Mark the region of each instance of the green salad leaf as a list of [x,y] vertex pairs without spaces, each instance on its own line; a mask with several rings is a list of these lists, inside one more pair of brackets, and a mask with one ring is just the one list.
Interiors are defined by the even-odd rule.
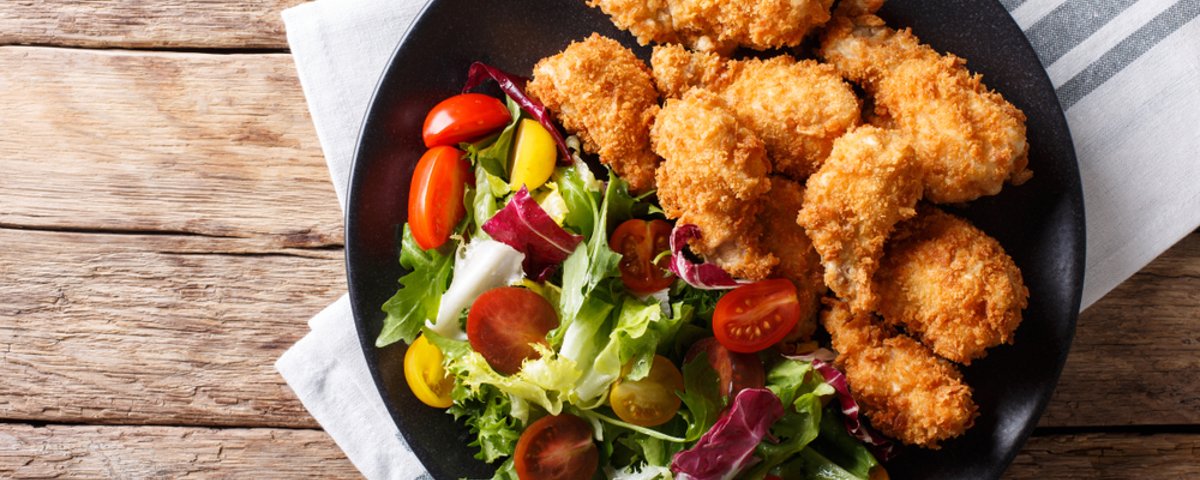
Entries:
[[477,168],[475,172],[475,184],[468,194],[473,195],[467,207],[474,227],[471,232],[473,238],[491,238],[482,228],[482,225],[499,211],[505,203],[505,198],[510,192],[509,186],[502,178],[491,173],[483,168]]
[[481,168],[490,174],[506,181],[507,177],[507,164],[515,133],[521,113],[519,106],[510,98],[506,97],[506,104],[512,119],[503,131],[490,142],[484,141],[477,144],[463,144],[464,148],[474,165]]
[[688,428],[685,437],[688,442],[694,442],[710,429],[717,420],[724,407],[724,399],[720,392],[720,383],[718,374],[711,366],[707,359],[707,353],[702,352],[689,362],[684,363],[682,371],[684,380],[685,390],[678,393],[686,410]]
[[846,471],[859,478],[865,479],[869,478],[871,469],[879,465],[878,461],[865,445],[857,440],[847,432],[841,416],[833,407],[826,408],[820,423],[820,435],[813,443],[811,448],[819,452],[829,461],[836,464]]
[[834,395],[835,391],[812,366],[810,362],[787,359],[774,366],[767,374],[766,387],[779,397],[785,408],[785,414],[771,428],[771,434],[778,442],[765,441],[759,444],[755,454],[762,460],[746,473],[745,479],[762,479],[772,470],[808,448],[821,432],[822,412],[822,398]]
[[399,279],[401,287],[381,308],[387,314],[380,334],[376,341],[376,347],[383,347],[402,340],[411,344],[427,320],[436,319],[441,297],[448,285],[454,263],[452,254],[445,254],[438,250],[422,250],[413,238],[409,226],[404,224],[399,263],[410,272]]

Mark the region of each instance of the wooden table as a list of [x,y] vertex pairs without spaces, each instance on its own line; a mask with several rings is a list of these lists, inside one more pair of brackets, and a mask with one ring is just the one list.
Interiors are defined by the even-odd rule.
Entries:
[[[177,477],[189,474],[228,477],[353,477],[359,474],[304,409],[271,365],[282,352],[308,331],[305,320],[344,292],[341,217],[287,47],[279,12],[299,0],[120,1],[5,0],[0,11],[0,177],[0,477]],[[1082,315],[1073,349],[1059,388],[1038,429],[1009,472],[1009,478],[1200,478],[1200,234],[1194,233]]]

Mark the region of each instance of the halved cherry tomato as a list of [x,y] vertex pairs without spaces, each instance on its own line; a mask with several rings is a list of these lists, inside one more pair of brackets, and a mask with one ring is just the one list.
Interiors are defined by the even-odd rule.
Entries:
[[656,426],[668,422],[679,409],[681,401],[676,392],[684,390],[683,376],[678,369],[668,358],[656,354],[647,377],[637,380],[619,379],[612,385],[609,398],[610,405],[616,415],[624,421],[641,426]]
[[500,129],[509,123],[512,118],[510,112],[500,100],[487,95],[476,93],[466,93],[450,97],[435,105],[426,116],[423,129],[423,139],[426,147],[445,145],[454,146],[461,142],[477,139]]
[[443,353],[421,334],[408,348],[404,360],[404,371],[406,380],[414,395],[423,403],[432,407],[447,409],[452,403],[450,393],[454,385],[453,377],[447,374],[443,367]]
[[527,289],[518,287],[501,287],[486,291],[474,301],[469,311],[467,321],[467,335],[471,347],[482,355],[497,372],[504,374],[516,374],[524,360],[539,356],[531,344],[536,343],[546,344],[546,334],[559,324],[555,310],[545,298]]
[[654,259],[659,253],[668,249],[672,226],[664,220],[651,220],[631,219],[621,224],[614,232],[610,241],[611,248],[622,255],[620,266],[621,280],[635,294],[648,294],[671,286],[675,278],[668,268],[670,260],[669,256],[664,256],[655,264]]
[[521,435],[516,446],[514,456],[514,467],[520,480],[590,480],[595,474],[599,465],[599,451],[592,439],[594,430],[587,422],[574,415],[562,414],[557,416],[546,416],[530,424]]
[[466,212],[463,200],[466,183],[470,177],[470,164],[465,158],[463,152],[453,147],[445,146],[437,146],[427,151],[419,160],[412,178],[408,207],[408,221],[414,239],[422,249],[432,249],[440,247],[449,237],[450,233],[463,218]]
[[737,352],[750,353],[762,350],[782,340],[792,329],[799,320],[800,308],[795,286],[788,279],[769,279],[736,288],[719,299],[713,317],[713,328],[716,339],[728,349]]
[[733,352],[726,348],[712,336],[699,341],[692,345],[685,357],[685,363],[690,362],[702,352],[706,354],[707,362],[717,373],[719,381],[719,392],[731,400],[743,389],[750,388],[762,388],[765,384],[765,371],[761,361],[757,355]]

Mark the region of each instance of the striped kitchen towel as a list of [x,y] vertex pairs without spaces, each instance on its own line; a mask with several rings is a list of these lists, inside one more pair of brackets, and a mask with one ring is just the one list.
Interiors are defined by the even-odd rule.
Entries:
[[1087,254],[1082,308],[1086,308],[1200,225],[1200,20],[1200,0],[1001,0],[1034,47],[1053,84],[1073,135],[1083,185],[1087,228]]
[[[1000,0],[1032,42],[1056,89],[1073,134],[1083,182],[1087,223],[1087,264],[1082,305],[1084,309],[1200,225],[1200,24],[1200,0]],[[343,203],[357,132],[378,78],[398,40],[419,8],[421,0],[320,0],[291,8],[283,14],[291,50],[339,200]],[[275,365],[307,408],[367,478],[413,479],[427,475],[404,443],[375,390],[356,338],[349,304],[344,297],[310,320],[311,332],[283,355]]]

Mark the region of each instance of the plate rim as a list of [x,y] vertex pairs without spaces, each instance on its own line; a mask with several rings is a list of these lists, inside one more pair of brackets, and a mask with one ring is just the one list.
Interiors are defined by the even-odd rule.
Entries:
[[[353,234],[350,228],[353,201],[356,197],[355,180],[359,174],[360,160],[369,120],[374,117],[383,84],[393,69],[396,59],[407,48],[419,48],[408,43],[410,35],[427,21],[429,11],[442,0],[424,0],[424,3],[398,40],[376,82],[359,126],[351,167],[345,181],[346,207],[343,213],[345,273],[353,319],[360,347],[375,387],[375,391],[384,405],[393,424],[423,468],[436,478],[443,473],[439,466],[430,467],[427,462],[432,452],[425,448],[411,446],[413,441],[420,443],[418,436],[404,431],[393,403],[389,400],[377,357],[378,349],[366,325],[368,321],[354,299],[358,294],[350,261]],[[1074,342],[1082,297],[1084,273],[1086,261],[1086,222],[1079,164],[1072,134],[1060,101],[1055,94],[1054,99],[1053,120],[1063,126],[1064,141],[1070,145],[1065,161],[1074,166],[1074,176],[1070,179],[1073,192],[1066,192],[1075,220],[1069,227],[1076,232],[1074,249],[1078,254],[1065,274],[1072,286],[1072,300],[1068,308],[1065,342],[1055,363],[1052,376],[1054,387],[1041,392],[1036,399],[1032,420],[1021,427],[1016,436],[1015,447],[1003,457],[1000,469],[994,478],[1000,478],[1020,453],[1037,426],[1058,387],[1065,364]],[[1019,34],[1019,46],[1033,58],[1038,56],[1028,38],[999,0],[989,0],[980,7],[997,9]],[[1054,92],[1053,85],[1045,68],[1039,62],[1035,81]]]

